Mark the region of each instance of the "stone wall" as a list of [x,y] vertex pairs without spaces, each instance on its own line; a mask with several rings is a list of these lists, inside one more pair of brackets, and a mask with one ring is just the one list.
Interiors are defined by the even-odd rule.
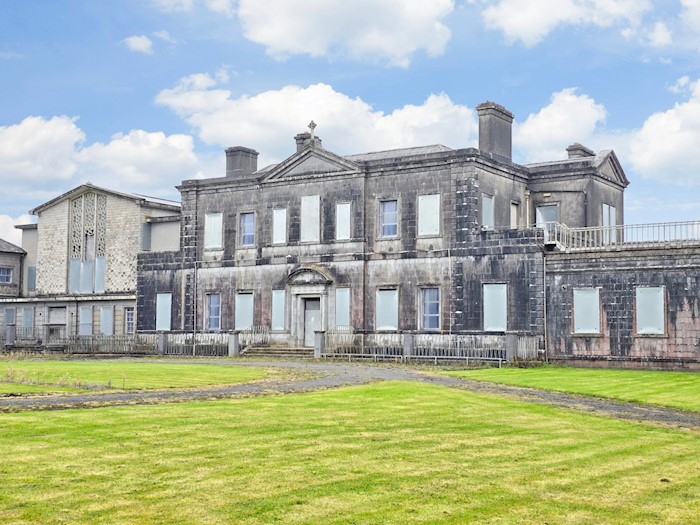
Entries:
[[37,258],[37,280],[36,284],[37,294],[61,294],[67,292],[68,264],[68,249],[70,218],[70,200],[64,200],[42,211],[39,216],[38,227]]
[[[654,250],[618,250],[609,252],[566,254],[547,254],[547,335],[549,356],[556,359],[577,359],[583,361],[658,363],[700,363],[700,249],[661,249]],[[660,335],[641,335],[637,333],[635,295],[636,287],[665,287],[665,333]],[[573,288],[600,287],[601,334],[592,336],[578,336],[573,333]]]

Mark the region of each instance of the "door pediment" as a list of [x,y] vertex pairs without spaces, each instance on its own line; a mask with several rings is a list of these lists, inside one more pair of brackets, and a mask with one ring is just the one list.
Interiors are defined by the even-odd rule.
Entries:
[[307,147],[307,148],[290,157],[275,167],[265,176],[264,181],[271,181],[302,176],[307,176],[331,174],[339,174],[358,173],[360,169],[358,165],[341,157],[321,148],[315,147]]
[[291,272],[287,279],[287,284],[291,286],[298,286],[327,285],[333,283],[333,278],[325,269],[307,266],[305,267],[301,267]]

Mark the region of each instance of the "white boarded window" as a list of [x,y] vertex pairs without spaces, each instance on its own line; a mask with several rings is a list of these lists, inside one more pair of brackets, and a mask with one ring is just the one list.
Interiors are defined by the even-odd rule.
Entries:
[[376,291],[376,330],[398,330],[398,289],[381,289]]
[[351,238],[351,203],[346,202],[336,204],[336,240],[347,240]]
[[336,327],[341,326],[350,326],[350,288],[336,288],[335,297],[335,323]]
[[114,313],[113,306],[100,306],[100,335],[114,335]]
[[421,297],[422,303],[421,307],[422,317],[422,329],[427,330],[439,330],[440,326],[440,297],[439,290],[436,286],[429,288],[423,288],[421,291]]
[[398,234],[398,200],[388,200],[380,202],[379,218],[380,222],[380,237],[396,237]]
[[636,287],[636,318],[637,334],[644,335],[665,334],[665,287]]
[[272,301],[271,324],[271,330],[285,330],[285,305],[286,299],[285,294],[285,290],[272,290]]
[[156,330],[161,331],[171,331],[171,317],[172,293],[158,293],[156,299]]
[[235,299],[235,330],[242,330],[251,327],[253,324],[253,293],[237,293]]
[[92,306],[79,306],[79,330],[78,334],[81,336],[92,335],[92,320],[93,310]]
[[285,244],[287,241],[287,209],[273,209],[273,244]]
[[205,213],[204,238],[204,249],[221,249],[223,245],[222,225],[223,217],[222,213]]
[[605,228],[603,232],[604,234],[604,243],[608,244],[616,242],[617,238],[616,223],[616,211],[615,207],[604,203],[602,206],[602,226]]
[[510,209],[510,229],[517,229],[519,226],[520,218],[519,220],[520,212],[520,207],[519,203],[515,202],[511,202]]
[[208,331],[219,331],[221,326],[220,322],[221,320],[221,297],[219,293],[211,293],[206,295],[206,327]]
[[507,328],[507,284],[483,284],[483,307],[484,331],[499,332],[505,332]]
[[440,194],[434,194],[430,195],[422,195],[418,196],[418,235],[429,236],[436,236],[440,234],[441,202],[441,198]]
[[320,238],[320,195],[314,195],[312,196],[304,196],[301,200],[301,242],[317,242]]
[[481,219],[482,229],[494,229],[495,222],[494,209],[494,197],[486,194],[482,194],[482,200]]
[[599,288],[583,288],[573,290],[573,302],[574,334],[600,334],[600,311]]

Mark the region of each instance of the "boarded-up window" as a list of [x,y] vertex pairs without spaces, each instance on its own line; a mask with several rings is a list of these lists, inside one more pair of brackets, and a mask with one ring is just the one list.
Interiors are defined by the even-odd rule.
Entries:
[[255,214],[252,212],[248,212],[240,214],[240,244],[244,246],[251,246],[255,244]]
[[440,298],[439,289],[436,287],[431,287],[429,288],[423,288],[421,291],[422,306],[421,304],[422,318],[422,328],[425,330],[439,330],[440,326]]
[[237,293],[235,299],[235,330],[242,330],[251,327],[253,324],[253,293]]
[[347,202],[336,204],[336,240],[347,240],[351,238],[351,204]]
[[643,335],[658,334],[665,334],[665,287],[638,287],[636,290],[636,320],[637,334]]
[[518,229],[520,221],[519,215],[520,217],[520,207],[519,203],[511,202],[510,209],[510,229]]
[[273,244],[285,244],[287,240],[287,209],[273,209]]
[[418,198],[418,235],[432,236],[436,236],[440,234],[441,204],[441,198],[440,194],[435,194],[431,195],[420,195]]
[[272,290],[272,302],[271,325],[271,330],[284,330],[285,326],[285,305],[286,301],[285,290]]
[[494,198],[492,195],[482,194],[481,224],[483,229],[494,229],[495,222],[494,207]]
[[301,242],[317,242],[320,238],[320,195],[314,195],[312,196],[304,196],[301,200]]
[[99,256],[95,258],[95,274],[94,291],[97,293],[103,293],[105,290],[105,280],[106,260],[104,256]]
[[507,328],[507,284],[483,284],[483,305],[484,331],[501,332],[505,332]]
[[335,294],[335,326],[350,326],[350,288],[337,288]]
[[380,224],[380,237],[394,237],[398,235],[398,200],[387,200],[380,202],[379,218]]
[[49,307],[49,325],[66,325],[66,307]]
[[110,336],[114,334],[114,313],[113,306],[104,306],[104,305],[100,307],[100,334],[103,335],[110,335]]
[[92,306],[79,306],[79,330],[78,334],[82,336],[92,335],[92,320],[93,310]]
[[36,266],[27,266],[27,291],[36,291]]
[[171,317],[172,295],[171,293],[158,293],[156,299],[156,330],[161,331],[171,331]]
[[221,296],[217,293],[211,293],[206,295],[206,326],[208,331],[220,331],[221,311]]
[[599,288],[573,289],[573,307],[574,329],[574,334],[596,334],[600,333],[600,311]]
[[398,330],[398,289],[381,289],[376,291],[376,330]]
[[22,307],[21,311],[22,315],[21,325],[23,329],[31,332],[34,326],[34,307]]
[[221,249],[223,246],[223,213],[209,213],[205,214],[204,237],[204,249]]

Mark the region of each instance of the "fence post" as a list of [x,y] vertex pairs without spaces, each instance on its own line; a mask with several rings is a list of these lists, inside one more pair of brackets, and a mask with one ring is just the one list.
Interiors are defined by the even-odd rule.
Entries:
[[415,334],[406,333],[402,334],[403,340],[403,356],[405,360],[409,359],[413,356],[414,352],[415,344]]
[[314,348],[314,359],[320,359],[325,351],[325,331],[321,330],[319,331],[315,331]]
[[228,341],[228,357],[240,357],[240,348],[239,331],[230,331]]
[[165,354],[165,350],[167,346],[167,334],[164,332],[159,332],[157,335],[157,343],[156,341],[157,354],[161,356]]
[[517,358],[517,354],[518,338],[517,334],[506,334],[505,337],[506,361],[511,362]]

